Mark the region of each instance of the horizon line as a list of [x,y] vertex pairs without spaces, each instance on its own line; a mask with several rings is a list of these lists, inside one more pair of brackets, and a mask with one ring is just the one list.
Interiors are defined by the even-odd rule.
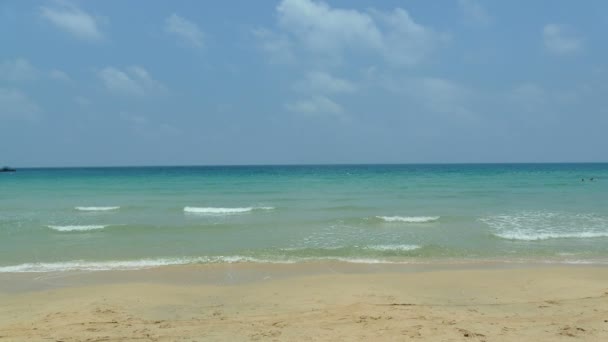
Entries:
[[90,165],[68,166],[33,166],[17,167],[13,166],[10,168],[19,169],[58,169],[81,168],[140,168],[163,167],[251,167],[282,166],[371,166],[375,165],[379,166],[384,165],[388,166],[409,165],[523,165],[527,164],[531,165],[548,164],[607,164],[608,161],[551,161],[547,162],[414,162],[392,163],[297,163],[241,164],[172,164],[124,165]]

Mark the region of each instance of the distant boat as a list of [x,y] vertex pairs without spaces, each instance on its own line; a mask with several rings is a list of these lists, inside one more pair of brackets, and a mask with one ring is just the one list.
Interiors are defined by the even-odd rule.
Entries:
[[0,167],[0,172],[14,172],[17,171],[13,168],[7,167],[2,167],[1,169]]

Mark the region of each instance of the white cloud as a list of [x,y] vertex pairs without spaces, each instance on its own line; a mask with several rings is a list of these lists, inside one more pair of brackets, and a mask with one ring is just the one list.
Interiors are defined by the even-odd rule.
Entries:
[[343,119],[346,118],[342,106],[327,96],[331,94],[351,93],[356,91],[357,87],[352,82],[333,76],[326,72],[318,71],[314,71],[306,74],[304,78],[293,85],[294,90],[300,93],[303,93],[311,97],[306,99],[300,100],[287,104],[286,108],[291,111],[308,115],[326,116],[328,115],[338,117]]
[[178,37],[183,42],[196,48],[202,48],[204,44],[204,35],[200,28],[195,23],[184,18],[174,13],[165,20],[165,31]]
[[403,9],[397,8],[391,13],[376,12],[376,16],[383,22],[385,27],[382,53],[389,62],[398,65],[413,65],[423,61],[444,37],[437,33],[414,22],[408,13]]
[[471,99],[471,93],[469,89],[461,85],[445,79],[429,77],[416,79],[412,85],[412,90],[420,99],[426,107],[435,112],[442,113],[455,113],[461,115],[467,116],[471,114],[468,105]]
[[359,11],[352,9],[333,8],[321,1],[303,0],[283,0],[277,7],[279,33],[258,35],[261,39],[263,48],[269,52],[292,47],[300,52],[306,53],[318,59],[339,64],[347,53],[357,53],[378,56],[395,65],[412,65],[420,62],[431,52],[442,38],[441,35],[415,22],[406,10],[398,8],[391,12],[374,11]]
[[16,58],[18,59],[0,62],[0,80],[3,80],[13,82],[21,82],[37,80],[42,77],[46,78],[47,77],[54,80],[66,82],[70,82],[71,78],[64,72],[57,69],[53,69],[47,72],[46,71],[42,71],[33,66],[28,60],[21,58]]
[[56,69],[51,69],[53,70],[49,71],[49,77],[54,80],[65,82],[71,82],[72,80],[69,76],[68,74],[63,71]]
[[492,22],[492,18],[482,6],[475,0],[459,0],[458,3],[461,10],[464,14],[467,20],[472,23],[480,25],[487,25]]
[[309,50],[321,54],[340,54],[346,49],[358,46],[363,46],[374,49],[382,49],[382,36],[371,17],[367,14],[352,10],[334,9],[325,3],[306,0],[283,0],[277,8],[279,27],[290,34],[292,38]]
[[41,110],[26,94],[16,89],[6,88],[0,88],[0,119],[19,119],[31,121],[36,121]]
[[576,53],[582,51],[583,45],[581,39],[577,37],[567,29],[559,25],[553,24],[548,24],[544,26],[542,34],[545,48],[552,53],[563,55]]
[[301,92],[322,93],[353,93],[357,88],[353,82],[335,77],[328,73],[319,71],[314,71],[306,74],[305,78],[294,85],[294,89]]
[[347,118],[341,105],[334,100],[338,94],[351,94],[357,91],[360,86],[355,82],[334,76],[328,71],[348,61],[365,61],[365,67],[369,69],[370,65],[413,66],[425,60],[437,46],[441,44],[445,36],[416,22],[405,9],[399,8],[389,11],[336,8],[322,1],[310,0],[282,0],[276,8],[277,16],[276,28],[272,30],[262,28],[253,31],[261,49],[269,56],[271,63],[279,62],[299,65],[309,70],[302,79],[294,82],[292,89],[304,96],[298,100],[284,105],[289,111],[311,115],[327,114],[343,118]]
[[102,70],[98,72],[98,75],[104,83],[107,88],[112,91],[120,93],[136,95],[144,95],[144,90],[138,82],[134,80],[125,72],[112,67],[107,67]]
[[36,68],[31,65],[27,60],[20,58],[13,60],[7,60],[0,63],[0,79],[8,81],[28,81],[36,79],[38,74]]
[[289,64],[294,63],[296,59],[292,51],[292,44],[288,37],[284,34],[278,34],[272,31],[261,28],[253,30],[253,34],[260,43],[260,47],[270,58],[269,62],[280,64]]
[[314,96],[309,99],[301,100],[286,104],[286,107],[289,111],[301,113],[307,115],[330,115],[338,117],[343,117],[344,110],[341,106],[330,99],[324,96]]
[[87,13],[75,7],[66,5],[61,7],[40,7],[41,16],[57,27],[67,32],[80,39],[91,41],[96,41],[102,39],[103,35],[99,29],[96,19]]
[[166,91],[166,87],[161,83],[153,79],[147,71],[143,67],[137,66],[133,66],[122,70],[112,67],[106,67],[98,72],[98,76],[104,84],[107,89],[118,94],[134,96],[142,96],[163,93]]

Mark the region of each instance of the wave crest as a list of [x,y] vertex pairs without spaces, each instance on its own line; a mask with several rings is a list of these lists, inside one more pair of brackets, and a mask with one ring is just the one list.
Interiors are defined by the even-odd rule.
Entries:
[[81,211],[106,211],[117,210],[121,207],[119,206],[78,206],[74,209]]
[[499,233],[494,235],[501,238],[511,240],[534,241],[553,239],[581,238],[589,238],[608,237],[608,232],[603,233],[601,232],[591,232],[569,233],[544,233],[530,234],[514,232],[510,232],[506,233]]
[[438,220],[441,218],[438,216],[377,216],[375,217],[385,222],[394,222],[415,223],[424,223],[433,222]]
[[499,215],[491,216],[480,219],[481,222],[485,223],[493,230],[492,234],[497,237],[510,240],[533,241],[556,239],[578,239],[601,238],[608,237],[608,217],[589,214],[579,214],[560,212],[527,211],[506,215]]
[[233,256],[211,256],[201,257],[167,258],[112,261],[89,261],[79,260],[63,262],[41,263],[26,263],[17,265],[5,266],[0,266],[0,273],[39,273],[54,272],[77,271],[123,271],[147,269],[166,266],[200,264],[235,263],[254,263],[277,264],[293,264],[301,262],[314,262],[333,261],[349,263],[366,264],[384,264],[411,263],[407,261],[395,261],[382,259],[366,258],[332,257],[311,257],[284,259],[263,259],[246,256],[235,255]]
[[87,231],[103,229],[107,227],[107,225],[70,225],[62,226],[52,225],[48,225],[47,227],[53,230],[62,232],[81,231]]
[[249,212],[256,210],[272,210],[276,208],[272,207],[249,207],[235,208],[213,207],[193,207],[187,206],[182,210],[186,213],[189,213],[207,215],[224,215],[237,214]]
[[387,252],[392,251],[411,251],[416,250],[421,248],[420,246],[416,245],[405,245],[392,244],[388,245],[378,245],[366,246],[365,249],[369,249],[370,250]]
[[215,256],[203,257],[181,258],[164,258],[115,261],[88,261],[80,260],[63,262],[45,263],[26,263],[17,265],[0,267],[0,273],[34,273],[51,272],[74,271],[108,271],[113,270],[118,271],[125,270],[136,270],[176,265],[200,264],[213,263],[240,263],[244,262],[267,263],[294,263],[291,261],[273,261],[244,256]]

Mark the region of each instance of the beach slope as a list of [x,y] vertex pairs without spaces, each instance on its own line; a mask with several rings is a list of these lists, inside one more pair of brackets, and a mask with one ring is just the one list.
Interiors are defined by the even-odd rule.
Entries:
[[[197,272],[196,266],[184,268],[178,272],[160,269],[143,272],[141,276],[131,274],[128,281],[68,286],[54,289],[3,292],[0,296],[0,340],[7,341],[263,341],[349,341],[358,340],[391,341],[405,340],[450,341],[608,341],[608,267],[571,266],[506,269],[441,270],[418,272],[349,273],[344,272],[300,275],[285,277],[266,277],[261,280],[231,284],[209,284],[176,280],[176,275]],[[154,280],[144,274],[154,274],[157,280],[163,271],[172,277],[171,282]]]

